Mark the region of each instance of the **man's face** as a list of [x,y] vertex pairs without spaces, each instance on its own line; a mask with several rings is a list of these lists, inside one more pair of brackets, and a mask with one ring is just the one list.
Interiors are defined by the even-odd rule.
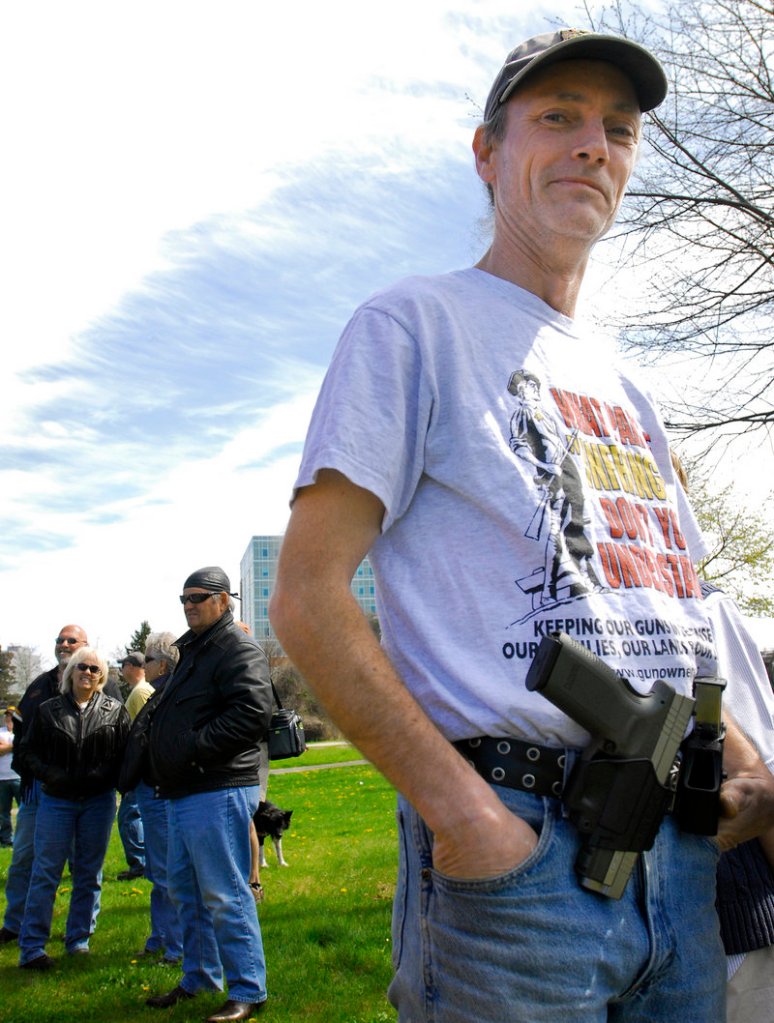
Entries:
[[145,673],[144,669],[129,662],[124,662],[121,666],[121,674],[128,685],[132,688],[145,679]]
[[228,606],[228,598],[226,593],[214,593],[195,587],[183,589],[183,596],[187,597],[193,594],[207,594],[206,599],[198,604],[187,601],[184,605],[184,611],[189,628],[196,634],[204,632],[222,616]]
[[69,660],[74,651],[88,644],[87,638],[85,633],[79,626],[69,625],[60,629],[55,642],[55,657],[60,668],[63,668]]
[[474,145],[480,177],[494,188],[496,230],[531,252],[555,245],[559,239],[576,239],[591,246],[613,223],[636,160],[641,120],[636,94],[628,78],[618,68],[604,61],[562,61],[535,73],[507,102],[505,135],[488,149],[479,130]]

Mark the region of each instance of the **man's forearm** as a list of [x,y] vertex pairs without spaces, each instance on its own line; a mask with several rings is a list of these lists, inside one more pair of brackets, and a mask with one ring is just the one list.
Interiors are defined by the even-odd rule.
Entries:
[[317,484],[300,493],[284,539],[270,610],[271,623],[286,652],[321,699],[332,719],[358,748],[415,807],[435,834],[434,860],[439,868],[457,876],[492,876],[518,865],[535,845],[536,837],[531,828],[508,812],[496,794],[448,742],[410,694],[381,647],[350,591],[351,577],[379,531],[383,508],[377,498],[332,471],[321,471]]
[[316,484],[299,492],[284,539],[270,609],[272,625],[287,654],[319,696],[333,720],[354,743],[421,812],[429,824],[437,817],[436,803],[446,812],[450,789],[442,782],[452,776],[457,784],[475,784],[475,774],[437,730],[403,685],[352,595],[349,581],[379,532],[384,510],[378,498],[333,470],[321,470]]
[[460,792],[470,785],[478,789],[480,780],[433,724],[404,686],[349,591],[336,598],[330,593],[310,606],[308,615],[301,609],[297,627],[284,614],[282,588],[275,589],[272,619],[276,633],[288,655],[318,695],[335,724],[410,802],[417,808],[433,831],[464,803]]

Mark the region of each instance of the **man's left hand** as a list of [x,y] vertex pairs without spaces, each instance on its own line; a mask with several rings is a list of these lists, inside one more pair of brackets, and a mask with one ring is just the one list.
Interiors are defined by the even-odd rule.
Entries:
[[721,788],[720,796],[721,814],[718,830],[717,840],[722,851],[726,851],[744,842],[763,834],[774,826],[774,779],[765,769],[760,773],[736,775],[725,782]]

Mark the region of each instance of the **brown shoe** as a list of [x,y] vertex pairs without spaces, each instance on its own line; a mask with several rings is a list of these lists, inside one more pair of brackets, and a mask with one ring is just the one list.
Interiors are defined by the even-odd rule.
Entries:
[[161,995],[152,996],[146,999],[145,1005],[156,1008],[166,1008],[174,1006],[179,1002],[193,999],[196,996],[178,985],[178,986],[165,994]]
[[207,1018],[205,1023],[231,1023],[231,1021],[238,1021],[245,1020],[262,1012],[266,1004],[266,1001],[255,1003],[242,1002],[228,999],[221,1008]]

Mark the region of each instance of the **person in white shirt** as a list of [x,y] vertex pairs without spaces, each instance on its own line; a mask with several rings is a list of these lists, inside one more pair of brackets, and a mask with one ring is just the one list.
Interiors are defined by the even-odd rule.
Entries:
[[18,806],[20,802],[20,777],[12,768],[14,707],[9,705],[4,711],[3,719],[4,723],[0,728],[0,847],[12,847],[13,841],[12,808],[14,799]]

